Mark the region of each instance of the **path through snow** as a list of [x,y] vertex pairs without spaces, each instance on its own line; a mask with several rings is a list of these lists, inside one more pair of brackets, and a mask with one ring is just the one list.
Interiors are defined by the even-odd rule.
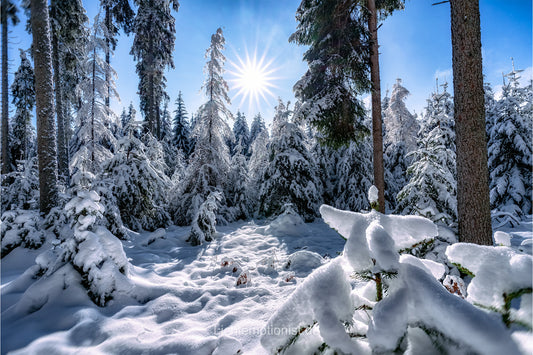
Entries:
[[[16,302],[26,288],[14,287],[9,282],[28,283],[15,280],[11,264],[21,263],[16,258],[35,258],[37,252],[20,250],[2,260],[2,311],[2,353],[17,349],[16,353],[85,354],[105,353],[140,354],[212,354],[231,354],[240,349],[245,353],[261,354],[266,352],[259,343],[260,334],[268,319],[308,274],[344,248],[344,240],[320,220],[311,224],[300,223],[291,216],[284,216],[268,226],[259,226],[251,222],[237,223],[219,228],[219,234],[215,241],[199,247],[193,247],[186,243],[188,228],[172,227],[152,233],[136,234],[123,246],[132,265],[130,275],[135,285],[129,294],[117,297],[104,308],[97,307],[89,301],[81,287],[73,287],[58,293],[58,299],[49,299],[36,312],[26,315],[16,313]],[[4,310],[12,308],[5,318]]]

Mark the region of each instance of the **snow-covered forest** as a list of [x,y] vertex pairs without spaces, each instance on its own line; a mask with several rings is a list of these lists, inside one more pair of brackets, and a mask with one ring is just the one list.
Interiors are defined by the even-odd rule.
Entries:
[[[303,0],[295,10],[296,28],[286,41],[305,48],[306,72],[293,83],[294,102],[278,97],[271,117],[243,110],[233,112],[227,74],[227,43],[224,27],[214,28],[203,57],[194,59],[204,64],[203,103],[193,110],[181,93],[168,90],[169,71],[175,70],[174,50],[181,10],[178,0],[100,0],[96,17],[90,20],[81,0],[2,0],[1,242],[1,353],[26,354],[421,354],[531,354],[533,350],[533,222],[532,218],[533,80],[510,59],[498,90],[483,78],[478,1],[450,0],[451,8],[453,80],[436,82],[422,112],[416,113],[407,105],[409,78],[397,79],[390,89],[380,90],[379,27],[399,11],[409,11],[409,3],[401,0]],[[124,36],[132,37],[131,53],[138,78],[139,107],[127,102],[117,113],[112,104],[126,88],[117,87],[113,53]],[[8,63],[8,39],[23,12],[33,45],[19,49],[17,63]],[[268,90],[260,71],[251,78],[256,97]],[[8,64],[14,73],[8,81]]]

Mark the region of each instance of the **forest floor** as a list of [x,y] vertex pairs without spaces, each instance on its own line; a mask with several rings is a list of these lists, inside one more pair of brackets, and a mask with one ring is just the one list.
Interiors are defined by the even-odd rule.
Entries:
[[[246,354],[266,354],[260,343],[260,335],[269,318],[308,275],[319,266],[338,255],[343,249],[345,241],[320,219],[311,224],[303,224],[292,216],[285,215],[267,225],[258,225],[253,222],[240,222],[218,227],[218,236],[213,242],[197,247],[190,246],[186,241],[189,228],[173,226],[150,233],[131,233],[131,238],[124,242],[124,249],[131,264],[128,274],[132,282],[130,290],[109,301],[107,307],[97,307],[89,298],[85,289],[78,283],[65,282],[74,275],[57,276],[48,283],[52,289],[40,295],[30,287],[37,281],[28,270],[42,250],[16,249],[1,261],[1,275],[2,307],[1,352],[48,354],[233,354],[240,350]],[[530,253],[533,240],[531,217],[515,229],[505,228],[499,229],[511,233],[513,246],[523,245]]]

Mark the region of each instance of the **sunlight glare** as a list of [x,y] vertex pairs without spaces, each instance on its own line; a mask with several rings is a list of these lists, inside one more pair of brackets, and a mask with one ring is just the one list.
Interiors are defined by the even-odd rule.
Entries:
[[234,69],[228,72],[234,77],[228,81],[233,84],[232,90],[238,90],[234,97],[236,98],[240,97],[240,106],[247,101],[249,112],[254,108],[259,109],[261,101],[269,102],[268,96],[275,98],[274,94],[269,89],[277,87],[272,83],[276,78],[271,75],[278,69],[271,68],[273,60],[265,62],[265,54],[259,59],[257,59],[256,51],[251,58],[246,51],[246,59],[244,60],[237,54],[238,63],[230,62]]

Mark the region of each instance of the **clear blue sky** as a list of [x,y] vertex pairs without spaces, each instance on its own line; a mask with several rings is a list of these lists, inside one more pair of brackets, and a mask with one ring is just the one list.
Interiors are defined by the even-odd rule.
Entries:
[[[179,13],[172,13],[176,19],[176,39],[174,56],[175,68],[166,72],[167,82],[167,91],[171,97],[173,110],[178,91],[182,90],[187,110],[194,113],[205,100],[200,90],[204,79],[205,51],[210,43],[210,36],[219,27],[223,28],[226,41],[226,56],[229,61],[238,62],[238,58],[254,52],[272,62],[271,68],[276,68],[273,83],[276,87],[271,89],[273,95],[262,101],[260,107],[249,108],[247,102],[240,107],[241,98],[233,98],[238,91],[232,88],[230,72],[225,76],[230,83],[231,108],[234,113],[239,109],[245,113],[249,122],[259,110],[267,122],[271,121],[277,97],[294,102],[292,87],[305,71],[307,67],[301,58],[305,48],[288,42],[288,37],[296,29],[295,12],[301,0],[181,0]],[[407,0],[405,10],[396,12],[384,22],[379,31],[381,79],[383,93],[394,84],[396,78],[402,78],[404,86],[412,93],[407,100],[408,109],[421,113],[426,99],[435,88],[435,77],[451,82],[450,4],[431,6],[437,0]],[[528,70],[523,73],[531,78],[532,54],[532,2],[528,0],[480,0],[484,70],[487,81],[496,86],[501,84],[502,78],[501,73],[511,71],[510,57],[514,57],[516,68]],[[112,103],[117,114],[132,101],[138,107],[137,85],[138,78],[135,72],[135,63],[129,53],[133,38],[121,35],[112,65],[118,74],[117,87],[122,101]],[[24,30],[24,18],[20,25],[12,29],[10,44],[10,73],[14,72],[19,63],[17,47],[28,48],[30,37]],[[83,0],[91,22],[97,11],[97,0]],[[227,69],[232,69],[228,62]]]

